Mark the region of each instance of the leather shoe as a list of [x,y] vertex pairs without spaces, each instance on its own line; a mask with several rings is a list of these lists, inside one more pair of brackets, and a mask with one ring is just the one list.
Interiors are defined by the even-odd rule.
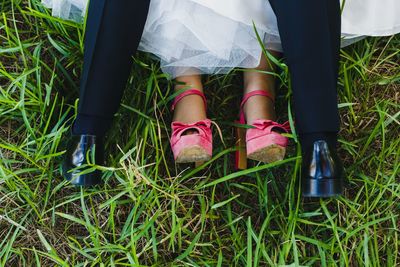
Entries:
[[330,148],[326,141],[322,140],[314,142],[312,149],[310,148],[303,153],[302,174],[302,188],[303,196],[308,197],[332,197],[341,195],[343,191],[343,176],[344,172],[342,163],[337,154],[336,149]]
[[72,135],[67,146],[67,149],[62,166],[62,173],[65,179],[71,181],[71,184],[78,186],[89,186],[96,185],[101,183],[101,171],[97,170],[87,173],[85,171],[85,165],[90,162],[90,164],[103,165],[104,159],[104,147],[103,140],[93,135]]

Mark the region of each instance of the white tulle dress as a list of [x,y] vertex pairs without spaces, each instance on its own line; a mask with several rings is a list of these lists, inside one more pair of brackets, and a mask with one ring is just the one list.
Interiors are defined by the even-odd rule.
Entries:
[[[268,0],[151,0],[149,13],[139,49],[156,55],[160,60],[163,71],[173,77],[198,73],[217,74],[226,73],[235,68],[254,68],[259,64],[261,57],[261,47],[258,41],[257,33],[267,49],[281,51],[281,45],[276,18]],[[362,36],[382,36],[395,34],[400,32],[400,0],[347,0],[342,17],[342,31],[344,37],[355,38]],[[42,0],[45,6],[52,8],[53,16],[80,21],[86,12],[87,0]]]

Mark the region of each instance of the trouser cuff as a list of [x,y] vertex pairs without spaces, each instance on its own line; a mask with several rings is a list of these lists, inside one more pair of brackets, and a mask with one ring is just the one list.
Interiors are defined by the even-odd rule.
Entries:
[[72,128],[72,133],[78,135],[83,134],[100,136],[104,136],[109,129],[110,129],[113,118],[111,117],[102,117],[78,113],[78,114]]

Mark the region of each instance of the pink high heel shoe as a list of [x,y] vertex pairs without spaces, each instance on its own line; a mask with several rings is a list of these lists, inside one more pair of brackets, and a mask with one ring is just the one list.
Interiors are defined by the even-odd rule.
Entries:
[[[253,122],[252,127],[246,130],[245,128],[237,128],[237,133],[239,149],[236,153],[236,169],[247,169],[247,158],[266,163],[270,163],[281,160],[284,158],[289,139],[278,132],[290,133],[290,128],[289,123],[280,124],[271,120],[258,119]],[[246,124],[245,115],[243,110],[244,106],[248,100],[250,98],[257,95],[268,97],[274,103],[274,99],[268,92],[259,90],[248,93],[244,97],[240,108],[241,110],[239,123],[244,125]]]
[[[211,122],[208,118],[194,123],[189,123],[189,124],[176,121],[171,123],[172,131],[172,135],[170,141],[175,161],[178,163],[189,163],[193,162],[198,163],[204,162],[210,160],[212,156],[212,139]],[[184,92],[176,97],[172,106],[172,110],[174,110],[177,103],[183,98],[190,95],[198,95],[202,97],[204,101],[205,108],[207,108],[206,103],[206,99],[203,93],[195,89],[191,89]],[[184,134],[190,130],[196,132],[192,134]]]

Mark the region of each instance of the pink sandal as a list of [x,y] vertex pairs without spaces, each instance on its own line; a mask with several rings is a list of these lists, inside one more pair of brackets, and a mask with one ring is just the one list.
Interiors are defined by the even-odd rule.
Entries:
[[[197,122],[188,124],[176,121],[171,123],[172,131],[172,135],[170,141],[175,161],[178,163],[187,163],[196,162],[194,163],[204,162],[210,160],[212,156],[212,139],[211,122],[208,118]],[[206,99],[203,93],[195,89],[191,89],[184,92],[176,97],[172,106],[172,111],[174,110],[177,103],[183,98],[190,95],[198,95],[202,97],[204,101],[205,108],[207,108],[206,103]],[[193,130],[198,133],[184,135],[189,130]]]
[[[236,153],[236,165],[237,169],[247,169],[247,158],[265,163],[269,163],[281,160],[284,158],[289,139],[288,138],[275,131],[278,130],[286,133],[290,133],[290,127],[288,122],[280,124],[271,120],[258,119],[253,122],[252,128],[246,130],[245,128],[237,128],[237,132],[239,149]],[[248,100],[250,98],[257,95],[268,97],[274,103],[274,99],[267,91],[258,90],[249,93],[245,95],[241,104],[240,120],[239,124],[246,125],[245,115],[243,109],[245,104]]]

